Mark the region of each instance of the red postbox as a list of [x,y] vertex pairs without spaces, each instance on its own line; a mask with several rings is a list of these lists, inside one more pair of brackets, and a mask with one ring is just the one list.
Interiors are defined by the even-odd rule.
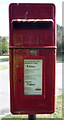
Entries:
[[11,110],[11,112],[14,114],[44,114],[53,113],[55,110],[55,81],[56,75],[55,71],[56,59],[56,51],[55,32],[55,5],[53,4],[41,4],[19,3],[14,3],[9,5],[9,15],[10,35],[10,42],[9,46],[10,50],[10,98],[11,106],[10,104]]

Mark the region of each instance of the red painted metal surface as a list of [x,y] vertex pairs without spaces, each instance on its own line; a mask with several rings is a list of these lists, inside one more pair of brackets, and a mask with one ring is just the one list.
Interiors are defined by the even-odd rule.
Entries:
[[[13,3],[15,4],[10,4],[9,9],[9,17],[10,35],[9,34],[10,40],[9,44],[10,52],[10,111],[14,114],[47,114],[55,112],[55,87],[56,71],[55,66],[56,68],[56,50],[55,31],[55,8],[54,4],[40,4],[18,3],[19,4]],[[37,61],[38,60],[42,62],[42,91],[41,92],[43,93],[37,94],[39,95],[33,94],[25,95],[24,90],[25,92],[24,83],[25,77],[24,62],[25,60],[29,60],[33,61],[33,60]],[[35,88],[36,91],[40,91],[41,89],[41,88]]]

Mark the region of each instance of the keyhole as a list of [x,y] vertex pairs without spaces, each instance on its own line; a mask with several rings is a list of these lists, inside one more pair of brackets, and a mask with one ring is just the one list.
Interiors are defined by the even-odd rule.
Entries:
[[21,82],[21,79],[19,79],[19,82]]

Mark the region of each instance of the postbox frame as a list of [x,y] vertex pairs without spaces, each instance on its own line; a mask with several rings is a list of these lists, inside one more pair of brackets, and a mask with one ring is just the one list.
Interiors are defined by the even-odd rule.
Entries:
[[[49,114],[54,112],[55,110],[55,86],[56,70],[56,43],[55,38],[56,40],[55,32],[56,28],[55,11],[55,5],[50,3],[51,4],[47,3],[48,4],[43,3],[39,4],[35,3],[36,4],[30,3],[12,3],[11,5],[10,3],[9,10],[9,20],[10,32],[10,36],[9,34],[10,38],[9,46],[10,52],[9,51],[10,55],[10,103],[11,101],[10,105],[10,109],[13,114]],[[43,90],[43,94],[41,95],[24,95],[24,92],[23,93],[23,101],[22,99],[23,104],[22,108],[20,107],[21,105],[20,106],[21,100],[20,96],[19,98],[20,98],[19,102],[17,99],[18,96],[16,97],[15,98],[16,94],[14,91],[14,81],[13,77],[14,71],[14,56],[18,54],[19,54],[20,56],[21,52],[20,53],[18,52],[17,54],[17,50],[21,51],[25,50],[23,49],[30,51],[28,50],[34,49],[35,49],[35,47],[38,52],[37,51],[37,56],[29,56],[29,55],[25,57],[23,54],[22,69],[23,69],[22,76],[24,81],[24,59],[42,59],[43,61],[43,88],[42,86]],[[14,45],[13,42],[13,30],[14,32],[13,23],[15,22],[31,22],[29,23],[36,22],[44,22],[49,23],[47,22],[52,22],[53,26],[52,25],[52,30],[54,30],[53,37],[54,35],[54,41],[52,45],[45,45],[47,46],[43,45],[42,46],[38,45],[40,46],[26,45],[27,46],[21,45]],[[27,6],[32,6],[30,7],[31,11],[33,8],[31,7],[36,6],[38,6],[40,8],[41,5],[41,11],[40,15],[41,13],[42,15],[42,9],[44,5],[46,9],[47,6],[50,6],[54,8],[52,18],[50,15],[48,19],[47,17],[49,16],[45,17],[47,16],[43,14],[43,18],[41,18],[41,15],[39,16],[39,18],[37,14],[33,19],[33,15],[32,14],[35,14],[33,13],[31,13],[31,16],[29,15],[27,19],[27,13],[28,15],[27,11],[24,18],[24,16],[20,16],[20,12],[19,14],[18,11],[21,11],[21,7],[24,6],[23,11],[26,5]],[[52,77],[52,82],[51,84],[51,80],[48,79],[50,84],[49,83],[49,88],[52,88],[52,93],[50,93],[49,94],[50,90],[48,88],[48,81],[46,80],[46,76],[48,76],[48,67],[46,71],[46,66],[48,63],[48,61],[51,67],[50,68],[50,73],[52,69],[53,71],[54,76],[53,74]],[[27,106],[30,105],[32,101],[33,99],[34,104],[33,108],[31,105],[31,108]],[[35,100],[40,102],[42,103],[38,105],[40,106],[38,108],[37,106],[38,102],[34,102]],[[17,6],[19,8],[17,12],[18,13],[12,11],[15,10],[16,10]],[[23,86],[22,87],[22,91],[24,91],[24,87],[24,82],[22,82]],[[51,61],[51,59],[50,61],[51,57],[53,60],[53,66]],[[39,15],[39,13],[39,11],[36,10],[35,15],[38,12]],[[31,101],[30,104],[28,104],[28,101]],[[50,97],[51,96],[51,100],[49,104]],[[26,105],[25,101],[27,101],[27,105]],[[19,93],[19,91],[21,87],[20,87],[18,91]],[[49,77],[50,79],[50,75],[49,73]],[[15,104],[15,100],[16,98],[16,102]],[[25,102],[26,107],[24,105]],[[16,53],[14,52],[15,50],[16,52]],[[48,96],[50,94],[49,98]],[[51,50],[52,52],[49,51]],[[40,56],[39,53],[41,54]],[[42,52],[43,49],[43,53]],[[41,51],[41,53],[39,52]],[[16,106],[17,104],[17,108]],[[42,104],[42,108],[41,106]],[[43,54],[43,57],[42,55]],[[47,55],[48,54],[50,55]],[[47,58],[48,57],[50,58]],[[17,63],[16,64],[17,66]],[[49,65],[48,66],[49,68]],[[49,91],[46,91],[47,90]],[[36,104],[36,107],[35,105]],[[45,104],[47,105],[44,105]]]

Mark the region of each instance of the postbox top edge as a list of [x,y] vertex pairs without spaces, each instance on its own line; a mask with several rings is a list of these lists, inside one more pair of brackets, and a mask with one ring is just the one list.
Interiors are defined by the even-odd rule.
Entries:
[[10,3],[9,6],[9,8],[14,6],[25,5],[51,5],[55,7],[55,4],[53,3]]

